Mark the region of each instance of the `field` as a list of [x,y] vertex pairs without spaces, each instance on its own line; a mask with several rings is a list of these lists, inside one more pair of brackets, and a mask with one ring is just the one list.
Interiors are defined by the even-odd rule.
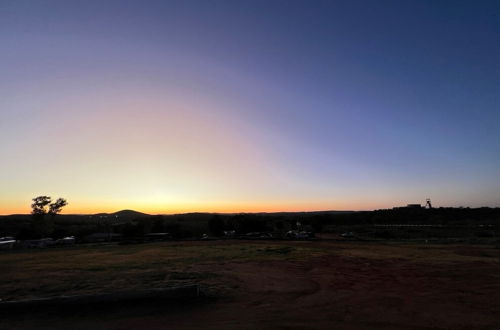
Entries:
[[332,240],[306,241],[228,241],[156,242],[137,245],[101,245],[54,249],[17,251],[0,254],[0,299],[9,300],[172,286],[185,283],[199,283],[207,297],[199,300],[171,304],[147,303],[92,307],[62,311],[51,309],[33,310],[16,313],[0,312],[0,328],[57,328],[104,329],[141,328],[145,329],[184,328],[200,329],[239,328],[246,329],[361,328],[430,328],[434,329],[465,328],[500,328],[500,249],[484,245],[440,245],[397,243],[344,242]]

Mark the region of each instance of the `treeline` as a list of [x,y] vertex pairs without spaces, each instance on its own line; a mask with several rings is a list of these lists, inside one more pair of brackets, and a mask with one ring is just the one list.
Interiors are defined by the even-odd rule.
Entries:
[[118,216],[113,214],[93,215],[60,215],[42,232],[37,232],[34,223],[37,219],[29,215],[16,215],[0,217],[0,236],[12,236],[18,239],[32,239],[44,237],[60,238],[68,236],[75,236],[79,240],[96,233],[115,234],[125,238],[138,237],[152,233],[169,233],[171,237],[178,238],[201,237],[202,235],[221,236],[227,231],[233,231],[237,235],[243,235],[252,232],[286,232],[292,230],[304,230],[316,232],[335,231],[335,228],[345,228],[349,226],[366,227],[383,224],[407,224],[461,226],[490,225],[500,226],[500,208],[442,208],[426,209],[398,208],[382,210],[357,212],[315,212],[281,213],[231,214],[216,214],[198,213],[174,215],[139,215],[135,214]]
[[408,208],[404,207],[402,208],[386,209],[363,212],[356,212],[345,214],[334,214],[330,215],[326,214],[322,215],[314,216],[314,221],[325,224],[350,225],[355,224],[417,224],[440,225],[466,225],[495,224],[500,225],[500,208],[490,208],[486,207],[480,208],[434,208],[430,209],[420,208]]

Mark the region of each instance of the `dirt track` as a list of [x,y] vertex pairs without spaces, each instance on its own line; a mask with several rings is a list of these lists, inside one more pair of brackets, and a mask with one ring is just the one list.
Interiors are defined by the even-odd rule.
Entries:
[[[202,302],[168,305],[144,303],[139,306],[124,306],[96,311],[78,311],[62,318],[60,314],[54,311],[48,313],[36,312],[28,319],[14,317],[3,324],[9,326],[62,328],[72,324],[72,328],[117,329],[236,329],[276,329],[389,328],[398,329],[421,328],[444,329],[473,328],[500,329],[500,249],[465,246],[445,246],[427,250],[410,246],[381,246],[353,243],[319,242],[308,244],[331,249],[332,253],[298,260],[205,263],[201,262],[194,266],[198,270],[218,273],[220,277],[206,284],[215,286],[220,297]],[[285,243],[290,245],[303,243]]]

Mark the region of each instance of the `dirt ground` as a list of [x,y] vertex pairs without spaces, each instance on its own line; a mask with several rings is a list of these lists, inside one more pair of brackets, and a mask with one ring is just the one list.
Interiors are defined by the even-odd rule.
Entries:
[[[33,310],[20,313],[0,314],[0,329],[40,328],[63,329],[266,329],[465,329],[500,329],[500,249],[491,246],[395,244],[326,241],[308,242],[259,242],[251,244],[280,246],[313,248],[316,252],[293,258],[268,258],[261,260],[224,259],[207,261],[201,258],[190,266],[190,271],[214,273],[216,277],[204,279],[201,283],[205,288],[209,297],[200,300],[174,303],[150,302],[112,306],[87,307],[76,310]],[[188,246],[216,246],[232,249],[249,245],[247,241],[235,242],[216,241],[212,242],[184,242]]]

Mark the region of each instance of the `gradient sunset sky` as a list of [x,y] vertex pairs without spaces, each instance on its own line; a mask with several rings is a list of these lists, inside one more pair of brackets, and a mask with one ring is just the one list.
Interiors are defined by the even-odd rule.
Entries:
[[423,202],[430,196],[436,206],[500,206],[500,1],[154,1],[46,1],[0,0],[0,214],[29,213],[30,199],[40,194],[66,198],[70,203],[63,213],[109,212],[127,208],[150,213],[328,210],[367,210]]

